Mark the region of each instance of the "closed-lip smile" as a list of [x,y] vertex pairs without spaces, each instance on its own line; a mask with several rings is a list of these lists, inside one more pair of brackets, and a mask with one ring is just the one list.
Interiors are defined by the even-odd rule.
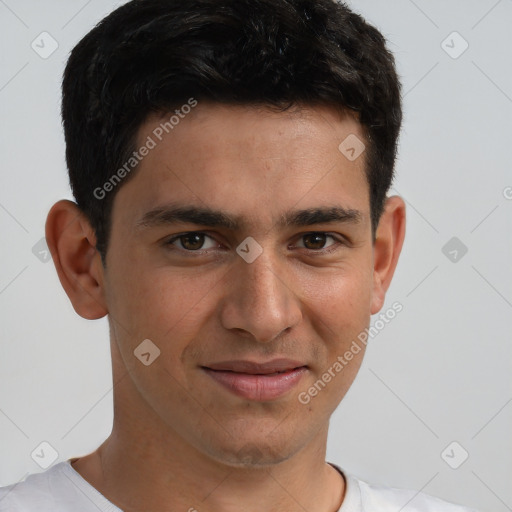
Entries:
[[257,362],[246,360],[232,360],[213,363],[202,366],[202,368],[211,378],[236,395],[246,399],[257,401],[266,401],[276,399],[284,395],[299,383],[302,377],[308,370],[308,366],[299,361],[283,358],[262,362]]

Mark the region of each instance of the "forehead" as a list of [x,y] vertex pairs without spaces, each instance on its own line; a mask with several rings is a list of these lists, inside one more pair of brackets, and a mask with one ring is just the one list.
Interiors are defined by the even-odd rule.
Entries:
[[294,206],[303,209],[335,204],[361,212],[364,218],[369,214],[369,193],[364,168],[364,153],[355,159],[347,158],[346,152],[339,150],[346,140],[364,141],[362,127],[354,116],[341,114],[327,107],[311,107],[279,112],[260,107],[230,106],[200,102],[195,108],[182,112],[149,117],[139,130],[136,147],[153,146],[141,160],[132,179],[118,191],[119,201],[131,210],[138,219],[150,210],[170,202],[188,203],[230,212],[249,223],[267,219],[273,222]]
[[341,112],[326,106],[296,106],[284,111],[277,111],[268,107],[252,105],[226,105],[204,101],[192,109],[188,109],[186,114],[179,109],[172,113],[150,115],[138,131],[138,143],[143,144],[146,137],[152,137],[160,150],[185,145],[189,147],[194,145],[202,150],[193,152],[188,155],[189,159],[205,157],[228,156],[246,159],[285,158],[298,158],[313,157],[320,151],[324,152],[324,156],[333,155],[332,151],[349,135],[356,135],[362,142],[364,138],[362,127],[354,113],[350,111]]

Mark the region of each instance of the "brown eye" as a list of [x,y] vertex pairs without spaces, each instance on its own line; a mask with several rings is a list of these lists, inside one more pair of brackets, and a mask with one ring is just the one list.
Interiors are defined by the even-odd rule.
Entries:
[[[210,249],[215,247],[215,240],[210,236],[204,233],[200,232],[189,232],[174,237],[168,240],[166,243],[167,246],[175,246],[179,250],[187,252],[199,252],[200,249]],[[210,239],[210,246],[203,247],[207,243],[206,239]]]
[[201,248],[204,242],[205,235],[200,233],[191,233],[181,236],[179,239],[183,248],[187,250],[197,250]]
[[[325,254],[337,251],[341,246],[345,245],[344,240],[328,233],[322,232],[313,232],[311,233],[307,233],[302,235],[299,240],[299,244],[302,243],[299,247],[303,248],[312,252],[312,253]],[[329,238],[332,242],[327,245]]]
[[307,249],[316,250],[323,249],[326,242],[327,235],[323,233],[312,233],[303,236],[304,244]]

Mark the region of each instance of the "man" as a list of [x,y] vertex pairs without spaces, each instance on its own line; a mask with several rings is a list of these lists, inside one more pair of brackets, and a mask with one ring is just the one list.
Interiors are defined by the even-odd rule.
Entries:
[[76,202],[58,201],[47,216],[46,236],[61,283],[78,314],[87,319],[109,318],[114,386],[114,426],[111,434],[93,454],[63,462],[0,491],[0,511],[76,512],[105,511],[293,512],[408,511],[462,512],[469,510],[420,493],[370,486],[325,460],[329,418],[350,387],[361,364],[370,317],[381,310],[397,263],[405,234],[405,207],[402,198],[385,196],[391,185],[401,118],[400,87],[392,57],[381,34],[345,6],[332,0],[135,0],[117,9],[81,40],[71,54],[64,74],[62,107],[70,180]]

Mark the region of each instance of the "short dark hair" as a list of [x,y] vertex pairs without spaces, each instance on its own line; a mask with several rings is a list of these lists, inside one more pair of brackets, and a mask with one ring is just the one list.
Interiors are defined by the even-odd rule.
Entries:
[[365,170],[369,187],[371,219],[373,237],[382,213],[387,192],[392,182],[402,115],[400,85],[393,58],[381,33],[343,3],[332,0],[132,0],[118,8],[100,22],[73,49],[64,71],[62,113],[66,145],[66,157],[72,191],[78,206],[88,218],[96,234],[98,250],[104,261],[108,242],[113,199],[121,184],[100,200],[94,191],[103,186],[126,161],[134,150],[139,128],[151,113],[166,114],[193,98],[227,104],[264,106],[285,110],[295,105],[327,105],[356,113],[365,133]]

